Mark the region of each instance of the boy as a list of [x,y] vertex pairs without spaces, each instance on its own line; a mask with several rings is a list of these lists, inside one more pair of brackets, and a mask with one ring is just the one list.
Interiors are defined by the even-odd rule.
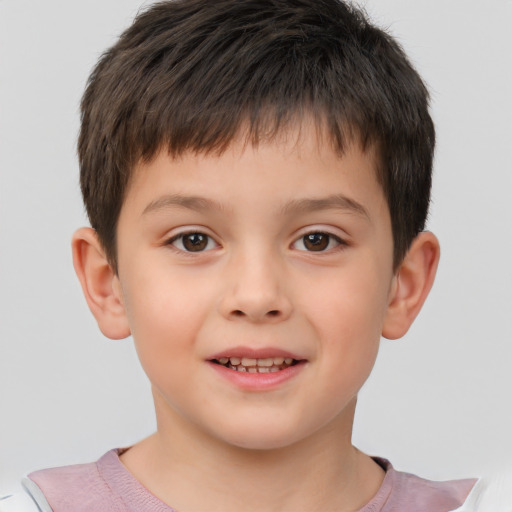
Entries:
[[361,454],[350,442],[357,393],[370,373],[381,336],[397,338],[406,333],[432,286],[439,256],[438,241],[423,230],[429,202],[434,134],[426,89],[396,43],[352,8],[335,0],[229,1],[187,0],[158,4],[141,14],[94,70],[82,102],[82,127],[79,143],[82,191],[92,227],[79,230],[73,238],[74,261],[87,301],[104,335],[115,339],[133,335],[141,362],[152,384],[158,427],[157,433],[127,449],[108,452],[98,463],[32,473],[26,487],[41,504],[54,510],[246,510],[452,510],[463,504],[475,481],[435,483],[394,471],[388,462]]

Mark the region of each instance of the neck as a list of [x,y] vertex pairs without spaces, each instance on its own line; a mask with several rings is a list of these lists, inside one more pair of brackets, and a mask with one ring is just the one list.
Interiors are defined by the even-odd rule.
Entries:
[[265,510],[270,512],[283,510],[306,511],[336,510],[340,512],[357,510],[363,506],[376,494],[384,475],[383,470],[369,458],[351,445],[351,428],[356,400],[342,415],[314,435],[292,445],[270,450],[253,450],[230,445],[195,429],[189,425],[185,426],[180,416],[163,414],[157,406],[158,428],[157,433],[134,446],[122,456],[122,461],[142,484],[163,501],[174,508],[188,512],[210,510],[246,512]]

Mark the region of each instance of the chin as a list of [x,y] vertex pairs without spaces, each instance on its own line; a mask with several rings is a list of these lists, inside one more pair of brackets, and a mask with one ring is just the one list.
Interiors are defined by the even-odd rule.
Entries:
[[251,439],[245,438],[238,443],[237,440],[233,440],[230,444],[234,447],[249,451],[260,451],[258,452],[281,450],[286,448],[293,444],[288,437],[288,439],[277,438],[279,439],[267,439],[260,436],[259,438]]
[[225,432],[217,437],[225,443],[237,448],[248,450],[265,451],[277,450],[286,448],[300,441],[300,440],[307,435],[301,436],[296,427],[294,428],[284,428],[283,425],[264,425],[260,424],[254,424],[249,427],[245,425],[235,429],[233,427],[229,432]]

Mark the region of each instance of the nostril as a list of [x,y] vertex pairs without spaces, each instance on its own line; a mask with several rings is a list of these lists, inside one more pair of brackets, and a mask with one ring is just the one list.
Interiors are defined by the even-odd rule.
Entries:
[[[244,311],[240,310],[233,310],[231,314],[236,317],[245,317],[246,313]],[[271,310],[267,312],[265,316],[270,317],[276,317],[280,315],[280,311],[278,310]]]

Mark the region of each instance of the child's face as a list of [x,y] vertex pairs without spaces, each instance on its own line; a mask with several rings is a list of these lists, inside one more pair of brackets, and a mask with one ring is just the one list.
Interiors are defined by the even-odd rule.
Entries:
[[[355,397],[373,367],[388,306],[394,289],[392,232],[387,204],[376,177],[374,156],[352,146],[341,159],[327,144],[319,143],[314,130],[303,129],[300,140],[295,136],[255,148],[235,143],[220,156],[187,154],[174,161],[163,151],[154,161],[138,166],[121,212],[118,227],[119,281],[115,283],[124,306],[142,365],[152,382],[160,427],[166,420],[233,445],[251,448],[274,448],[286,446],[338,425],[350,432]],[[253,361],[245,361],[245,372],[218,364],[229,359],[233,367],[241,358],[258,359],[268,371],[254,373]],[[293,358],[294,364],[288,368],[282,358]]]

